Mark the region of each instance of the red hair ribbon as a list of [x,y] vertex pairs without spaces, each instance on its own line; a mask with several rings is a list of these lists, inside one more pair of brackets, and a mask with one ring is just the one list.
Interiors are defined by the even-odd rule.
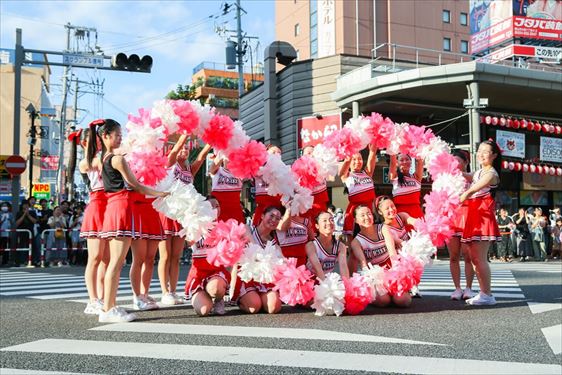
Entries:
[[99,125],[103,125],[105,122],[105,120],[103,119],[99,119],[92,121],[89,125],[90,128],[93,128]]

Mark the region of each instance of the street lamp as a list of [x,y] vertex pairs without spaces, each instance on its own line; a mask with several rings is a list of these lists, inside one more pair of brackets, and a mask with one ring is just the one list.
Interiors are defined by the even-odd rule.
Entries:
[[29,166],[29,192],[28,197],[32,195],[33,167],[34,147],[36,143],[37,132],[35,126],[35,119],[39,116],[34,106],[30,103],[26,108],[26,111],[29,115],[31,120],[31,126],[30,131],[28,134],[28,144],[30,145]]

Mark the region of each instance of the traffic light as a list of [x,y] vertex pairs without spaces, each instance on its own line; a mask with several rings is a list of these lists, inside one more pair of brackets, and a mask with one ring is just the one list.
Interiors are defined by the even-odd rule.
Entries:
[[129,56],[123,53],[119,53],[113,56],[111,60],[111,65],[112,69],[136,72],[141,72],[150,73],[153,62],[152,56],[146,55],[141,58],[136,54],[132,54]]

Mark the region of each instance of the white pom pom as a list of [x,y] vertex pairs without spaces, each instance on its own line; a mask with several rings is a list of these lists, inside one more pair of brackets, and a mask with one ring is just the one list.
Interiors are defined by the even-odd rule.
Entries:
[[174,168],[169,168],[166,177],[159,181],[154,188],[159,191],[170,191],[172,187],[173,184],[177,181],[174,174]]
[[213,116],[215,116],[215,108],[207,104],[203,105],[197,100],[190,101],[190,102],[194,109],[197,113],[199,117],[199,123],[197,129],[193,132],[200,137],[204,132]]
[[151,113],[151,118],[160,118],[164,127],[168,130],[168,134],[175,134],[178,130],[178,123],[180,120],[179,116],[176,115],[173,108],[167,100],[159,100],[154,103]]
[[371,288],[373,301],[378,297],[387,294],[388,292],[384,286],[384,270],[382,267],[368,263],[366,268],[361,271],[361,275],[365,277]]
[[420,151],[418,157],[423,158],[425,162],[428,166],[432,159],[438,155],[445,152],[450,154],[450,146],[444,141],[439,137],[435,137],[430,140],[429,144],[423,146]]
[[242,256],[239,261],[239,267],[238,275],[240,279],[246,282],[253,280],[262,283],[272,283],[275,269],[279,265],[283,264],[284,260],[278,247],[269,241],[264,248],[256,244],[250,243],[246,248]]
[[141,150],[144,152],[152,152],[158,150],[162,150],[166,139],[163,125],[153,129],[149,124],[144,126],[140,126],[130,121],[125,125],[128,130],[126,140],[122,141],[127,145],[127,148],[131,148],[137,150]]
[[395,123],[395,135],[393,139],[391,140],[390,145],[386,150],[387,154],[391,155],[395,155],[399,153],[399,149],[402,143],[402,138],[403,140],[404,135],[408,130],[409,124],[407,123]]
[[316,310],[315,315],[319,316],[330,315],[335,315],[339,316],[343,313],[345,306],[345,287],[341,278],[337,273],[328,273],[320,284],[315,286],[315,293],[314,302],[311,307]]
[[334,177],[338,174],[338,168],[339,166],[335,150],[326,147],[322,144],[319,144],[314,147],[314,150],[312,156],[318,163],[319,167],[318,171],[318,175],[325,179],[330,179]]
[[296,180],[293,178],[291,168],[282,162],[280,155],[274,154],[269,154],[268,159],[265,165],[261,167],[259,173],[265,182],[269,184],[267,191],[270,196],[283,195],[292,197],[297,186]]
[[413,231],[410,234],[410,239],[402,243],[401,254],[408,254],[421,260],[424,264],[428,264],[431,260],[431,257],[436,253],[437,249],[433,244],[431,238],[427,234],[423,234]]
[[249,142],[250,138],[246,134],[242,126],[242,121],[234,121],[233,133],[228,145],[226,152],[227,153],[235,149],[240,148]]
[[434,181],[432,186],[432,190],[436,191],[443,190],[447,192],[452,195],[460,196],[464,192],[466,188],[466,181],[462,174],[454,174],[444,173],[438,175]]
[[292,199],[290,206],[291,216],[296,216],[304,213],[308,211],[312,207],[313,203],[313,199],[311,190],[302,187],[297,185],[296,189],[293,196],[283,195],[281,201],[285,206],[289,200]]
[[366,130],[372,125],[369,119],[361,116],[351,119],[343,126],[351,129],[353,133],[359,137],[361,141],[361,148],[365,148],[370,142],[370,138]]

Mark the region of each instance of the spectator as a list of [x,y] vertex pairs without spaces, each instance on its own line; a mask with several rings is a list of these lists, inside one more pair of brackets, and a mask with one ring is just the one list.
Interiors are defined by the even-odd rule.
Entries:
[[513,252],[511,246],[511,225],[513,224],[513,220],[509,217],[506,209],[502,208],[500,211],[500,215],[497,219],[501,237],[501,242],[499,242],[497,248],[499,260],[503,262],[511,261],[513,257]]
[[12,216],[10,203],[6,202],[2,202],[1,206],[0,217],[0,229],[2,230],[0,233],[0,265],[4,265],[8,263],[10,243],[10,232],[8,231],[12,229],[13,214]]
[[562,217],[558,217],[555,222],[555,224],[552,228],[552,234],[551,232],[553,246],[552,247],[552,259],[556,260],[559,259],[562,252]]
[[534,215],[531,219],[530,228],[534,257],[535,259],[543,261],[547,260],[546,248],[545,243],[544,228],[546,225],[546,218],[542,214],[542,210],[539,206],[534,209]]
[[[333,204],[329,204],[331,205],[328,205],[327,210],[328,212],[334,216],[335,216],[336,212],[336,208]],[[316,219],[315,217],[314,219]]]
[[520,257],[520,261],[530,260],[533,255],[531,243],[531,238],[529,229],[530,227],[530,216],[524,208],[520,206],[518,213],[513,216],[513,220],[516,226],[516,243],[517,253]]
[[344,221],[344,215],[343,210],[342,208],[339,208],[335,209],[334,221],[335,225],[335,231],[334,231],[336,238],[338,238],[342,235],[343,231]]
[[550,225],[553,227],[555,227],[558,219],[562,218],[562,216],[560,212],[560,207],[557,207],[549,211],[549,217]]
[[71,247],[72,249],[69,255],[72,254],[69,258],[71,264],[83,264],[83,259],[82,240],[80,237],[80,229],[82,225],[83,219],[84,210],[82,204],[77,204],[74,211],[74,214],[70,217],[69,228],[71,240]]
[[67,264],[65,260],[66,256],[66,251],[61,249],[66,248],[66,240],[65,229],[67,229],[67,221],[62,211],[61,207],[55,207],[53,214],[48,220],[48,224],[53,231],[49,234],[49,241],[48,248],[50,249],[47,253],[48,257],[47,260],[53,265],[57,265],[60,267]]
[[[24,229],[30,232],[18,232],[16,246],[19,249],[23,249],[28,248],[30,240],[33,241],[34,226],[38,221],[34,210],[30,210],[29,202],[26,200],[22,200],[16,221],[16,229]],[[14,267],[24,263],[28,255],[23,251],[19,251],[15,250],[13,259],[14,261]],[[12,263],[12,256],[9,262]]]

